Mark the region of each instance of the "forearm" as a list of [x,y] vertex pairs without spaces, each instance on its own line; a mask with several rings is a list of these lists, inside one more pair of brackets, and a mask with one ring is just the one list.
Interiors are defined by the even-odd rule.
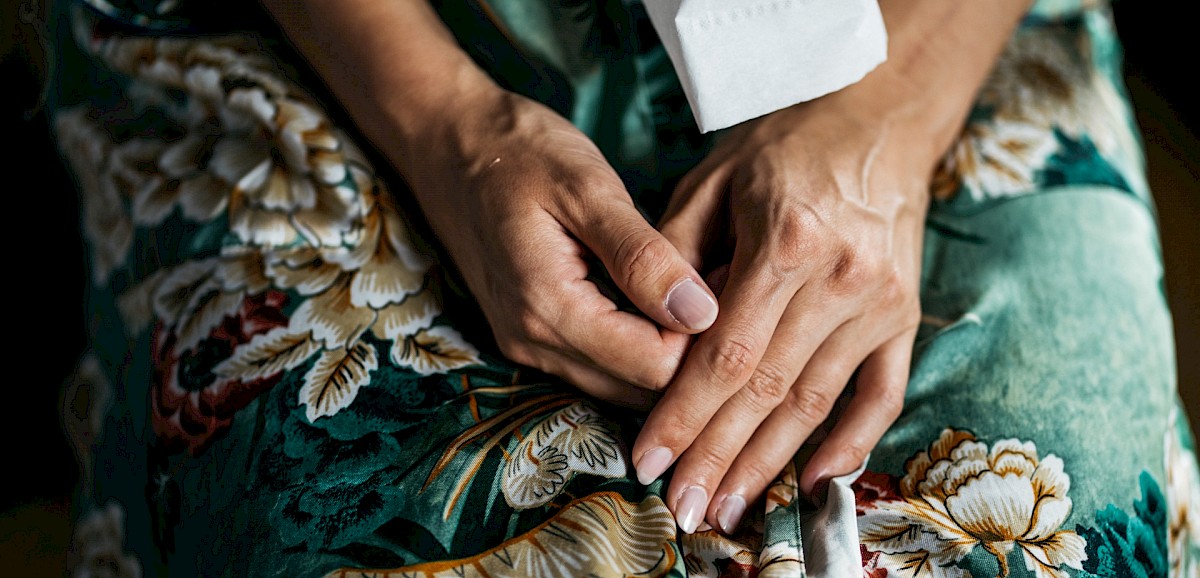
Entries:
[[366,135],[416,187],[437,159],[451,158],[436,152],[458,151],[469,145],[462,140],[474,132],[463,126],[473,121],[468,113],[493,106],[503,91],[467,56],[426,0],[407,0],[380,2],[369,0],[262,0],[294,45],[323,79]]

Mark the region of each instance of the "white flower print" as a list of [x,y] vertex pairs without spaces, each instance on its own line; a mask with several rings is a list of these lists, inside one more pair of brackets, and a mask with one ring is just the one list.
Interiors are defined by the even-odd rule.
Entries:
[[1072,531],[1059,529],[1071,512],[1070,478],[1063,470],[1063,461],[1052,454],[1040,459],[1035,444],[1011,439],[998,441],[990,448],[968,432],[946,429],[930,447],[909,460],[901,485],[901,500],[879,500],[860,515],[860,540],[868,550],[881,553],[877,566],[910,576],[965,576],[966,572],[954,565],[978,546],[997,558],[1001,577],[1009,574],[1008,553],[1018,547],[1027,568],[1040,578],[1067,578],[1065,567],[1080,569],[1087,558],[1084,539]]

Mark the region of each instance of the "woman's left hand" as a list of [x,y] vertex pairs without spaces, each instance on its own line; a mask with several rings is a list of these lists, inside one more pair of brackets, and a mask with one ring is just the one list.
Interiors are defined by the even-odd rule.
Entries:
[[[933,164],[928,145],[898,117],[878,118],[883,107],[854,101],[852,94],[836,93],[735,127],[678,186],[660,228],[697,270],[709,271],[728,264],[717,322],[694,343],[677,375],[650,415],[633,449],[639,479],[648,484],[678,458],[667,500],[684,532],[692,532],[703,518],[728,533],[827,416],[857,369],[853,398],[801,474],[800,487],[807,494],[821,481],[856,470],[900,411],[908,377],[911,351],[919,319],[918,278],[929,177]],[[710,257],[722,244],[733,251],[715,262]]]

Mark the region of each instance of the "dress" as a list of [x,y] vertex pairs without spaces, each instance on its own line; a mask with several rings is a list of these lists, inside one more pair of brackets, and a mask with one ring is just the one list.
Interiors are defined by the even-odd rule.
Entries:
[[[820,508],[796,494],[797,455],[736,535],[680,534],[662,499],[665,483],[637,484],[628,454],[639,420],[501,357],[479,312],[393,175],[265,19],[243,6],[212,3],[83,0],[58,4],[59,63],[52,117],[60,149],[79,185],[92,286],[86,301],[92,345],[65,397],[64,423],[83,465],[71,559],[73,575],[404,576],[834,576],[852,570],[868,576],[1200,576],[1200,484],[1193,439],[1177,401],[1170,319],[1164,302],[1157,232],[1138,141],[1119,73],[1120,49],[1105,3],[1042,0],[1030,11],[981,92],[969,122],[934,180],[921,279],[922,319],[904,411],[861,471],[833,486]],[[650,220],[661,212],[673,183],[705,153],[712,139],[698,133],[669,63],[638,1],[443,0],[433,3],[469,52],[505,86],[552,106],[595,140]]]

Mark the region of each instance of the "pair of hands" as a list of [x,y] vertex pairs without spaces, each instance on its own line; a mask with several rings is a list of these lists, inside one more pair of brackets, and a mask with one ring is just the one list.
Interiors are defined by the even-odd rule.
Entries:
[[[554,112],[499,88],[468,56],[428,2],[263,0],[290,38],[329,85],[363,131],[407,181],[432,227],[466,278],[505,353],[515,360],[558,375],[598,398],[652,410],[631,452],[641,481],[650,481],[676,465],[666,499],[684,531],[693,531],[703,518],[727,533],[822,421],[856,371],[854,395],[800,474],[799,489],[809,494],[826,479],[856,469],[900,410],[919,310],[917,284],[928,181],[937,160],[959,134],[980,85],[1032,1],[879,0],[889,37],[888,60],[862,80],[840,91],[732,128],[713,151],[678,186],[658,231],[648,225],[633,206],[619,178],[590,141]],[[588,280],[588,262],[594,254],[643,316],[621,311]]]
[[[743,515],[830,412],[856,371],[854,396],[800,474],[800,490],[810,494],[821,482],[856,469],[900,412],[919,315],[918,276],[930,162],[905,143],[903,126],[872,115],[847,92],[789,108],[731,129],[708,156],[679,183],[658,231],[649,225],[633,205],[618,176],[589,139],[556,113],[521,96],[499,91],[458,127],[469,144],[437,150],[420,181],[440,186],[413,187],[424,212],[481,305],[503,352],[513,360],[557,375],[598,398],[651,411],[632,451],[639,480],[649,484],[674,463],[675,471],[666,498],[684,532],[693,532],[703,518],[726,533],[734,531]],[[620,310],[588,278],[588,256],[598,257],[616,284],[646,317]]]
[[[703,518],[727,533],[822,421],[856,370],[854,395],[801,473],[799,488],[810,495],[819,482],[856,469],[900,410],[919,310],[917,284],[928,181],[937,160],[958,135],[979,87],[1033,0],[964,3],[957,0],[879,0],[889,37],[888,60],[857,83],[832,94],[735,127],[679,185],[658,231],[643,221],[613,170],[591,142],[552,110],[500,89],[465,53],[428,2],[263,0],[289,37],[328,83],[364,132],[408,182],[430,224],[466,278],[505,353],[515,360],[558,375],[598,398],[652,410],[631,452],[640,478],[645,483],[676,467],[666,498],[684,531],[693,531]],[[590,256],[597,256],[621,290],[647,317],[622,312],[587,279]],[[720,296],[714,309],[711,290],[697,271],[706,271]]]

